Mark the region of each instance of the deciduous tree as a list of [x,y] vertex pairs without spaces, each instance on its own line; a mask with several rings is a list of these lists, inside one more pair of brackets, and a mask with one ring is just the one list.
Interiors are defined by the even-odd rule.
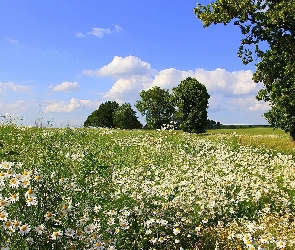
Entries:
[[142,124],[139,122],[137,117],[136,116],[136,112],[134,111],[129,103],[124,103],[126,104],[123,104],[116,109],[113,114],[113,118],[114,124],[116,128],[125,129],[138,129],[142,128]]
[[119,107],[119,104],[117,102],[113,101],[108,101],[106,102],[101,104],[98,109],[94,111],[89,115],[84,123],[84,126],[90,126],[101,127],[114,128],[113,115],[114,111]]
[[208,100],[210,97],[205,86],[193,78],[189,77],[184,80],[175,88],[173,88],[173,99],[175,104],[177,108],[176,117],[178,117],[180,121],[180,127],[183,131],[187,132],[198,133],[203,133],[206,131],[207,121],[207,116]]
[[136,101],[135,106],[146,120],[148,128],[157,129],[161,128],[162,124],[168,124],[172,120],[175,109],[173,105],[171,100],[171,96],[167,89],[162,89],[156,86],[148,90],[142,90],[140,93],[141,100]]

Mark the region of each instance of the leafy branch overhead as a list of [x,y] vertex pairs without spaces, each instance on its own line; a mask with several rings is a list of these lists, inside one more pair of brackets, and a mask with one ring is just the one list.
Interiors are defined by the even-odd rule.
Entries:
[[[239,26],[244,37],[241,41],[241,45],[239,49],[238,55],[242,60],[245,65],[254,61],[255,54],[257,63],[256,62],[257,69],[253,76],[254,82],[263,82],[264,88],[257,94],[257,99],[266,101],[270,103],[271,110],[265,113],[265,117],[274,128],[280,128],[291,134],[290,140],[294,140],[295,136],[295,37],[295,2],[288,0],[241,0],[237,1],[229,0],[218,0],[206,5],[198,3],[194,10],[196,15],[203,23],[205,27],[215,24],[222,23],[226,25],[232,22],[236,25]],[[262,49],[266,42],[268,46],[267,49]]]

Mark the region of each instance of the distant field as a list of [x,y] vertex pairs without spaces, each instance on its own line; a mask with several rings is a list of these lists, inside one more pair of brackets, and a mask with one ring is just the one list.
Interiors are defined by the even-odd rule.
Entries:
[[229,140],[237,140],[241,145],[245,145],[254,146],[260,148],[269,149],[288,154],[295,154],[295,144],[289,141],[289,134],[285,133],[283,130],[279,129],[274,130],[273,128],[269,127],[258,127],[248,128],[242,127],[244,128],[228,129],[220,129],[208,130],[206,134],[214,138],[214,135],[222,134],[231,136],[226,139]]

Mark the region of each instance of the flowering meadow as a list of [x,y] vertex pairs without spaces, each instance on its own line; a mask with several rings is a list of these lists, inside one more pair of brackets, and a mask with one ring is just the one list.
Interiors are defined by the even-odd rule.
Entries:
[[147,131],[130,131],[89,128],[33,128],[2,124],[0,130],[0,249],[173,249],[295,249],[295,164],[292,154],[287,154],[278,150],[270,150],[265,147],[254,147],[240,143],[238,134],[197,135],[171,130]]

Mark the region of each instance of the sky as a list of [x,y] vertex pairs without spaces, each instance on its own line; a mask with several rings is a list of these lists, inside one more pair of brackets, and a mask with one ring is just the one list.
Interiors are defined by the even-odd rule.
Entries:
[[[193,10],[196,5],[197,0],[106,0],[21,0],[1,1],[0,11],[0,114],[7,114],[22,118],[21,123],[27,126],[39,124],[49,124],[55,127],[71,126],[78,127],[82,126],[87,117],[103,103],[107,101],[116,101],[120,104],[127,103],[133,104],[140,99],[139,92],[156,86],[170,90],[188,77],[193,77],[206,86],[207,90],[210,95],[208,113],[208,118],[226,124],[268,124],[262,114],[269,110],[269,104],[255,100],[256,94],[264,85],[252,82],[252,75],[255,70],[255,62],[245,66],[237,55],[242,36],[238,27],[231,24],[225,26],[221,24],[204,28],[200,20],[196,18]],[[139,120],[145,125],[144,118],[138,113]],[[198,0],[203,4],[208,4],[210,0]]]

